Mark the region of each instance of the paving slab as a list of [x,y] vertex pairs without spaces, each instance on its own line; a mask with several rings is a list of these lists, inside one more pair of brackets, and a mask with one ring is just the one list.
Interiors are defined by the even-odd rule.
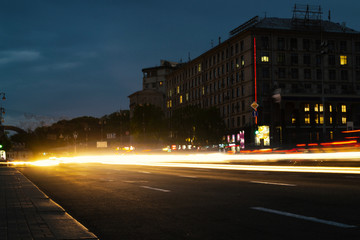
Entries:
[[93,240],[99,239],[85,227],[70,215],[58,204],[52,200],[36,186],[16,169],[12,167],[2,166],[0,168],[0,240],[4,240],[21,239],[25,240],[29,239],[50,240],[86,240],[84,239]]

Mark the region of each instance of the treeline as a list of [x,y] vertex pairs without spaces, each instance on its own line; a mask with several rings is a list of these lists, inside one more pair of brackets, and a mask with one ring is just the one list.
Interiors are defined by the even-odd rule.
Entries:
[[76,144],[80,146],[95,147],[98,141],[108,141],[115,142],[120,145],[132,144],[152,147],[171,144],[186,144],[203,145],[216,144],[221,142],[223,134],[225,130],[225,126],[217,109],[213,108],[207,109],[191,106],[174,111],[170,117],[166,117],[163,111],[159,108],[152,105],[145,105],[143,106],[136,106],[131,118],[129,110],[123,110],[106,115],[100,118],[91,117],[87,116],[75,118],[70,120],[62,120],[49,126],[42,126],[26,133],[19,133],[10,137],[11,143],[25,143],[28,148],[35,152],[45,151],[48,149],[60,148]]

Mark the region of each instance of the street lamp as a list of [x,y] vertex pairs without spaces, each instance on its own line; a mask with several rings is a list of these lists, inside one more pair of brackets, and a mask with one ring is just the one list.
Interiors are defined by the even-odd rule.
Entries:
[[101,127],[101,141],[103,141],[103,127],[106,123],[106,120],[105,119],[101,119],[99,120],[99,124]]

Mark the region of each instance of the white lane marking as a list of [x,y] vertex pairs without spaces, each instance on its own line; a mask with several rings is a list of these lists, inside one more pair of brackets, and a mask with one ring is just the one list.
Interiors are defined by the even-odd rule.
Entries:
[[134,181],[128,180],[130,181],[122,181],[125,183],[144,183],[149,181],[142,180]]
[[197,178],[197,176],[187,175],[178,175],[179,177],[188,178]]
[[172,192],[169,190],[163,189],[151,187],[149,186],[140,186],[143,188],[154,190],[164,192]]
[[320,219],[318,218],[305,216],[291,213],[287,212],[280,211],[266,208],[260,207],[252,207],[250,208],[255,210],[272,213],[285,216],[301,219],[309,221],[321,223],[338,227],[345,228],[355,228],[358,227],[354,225],[350,225],[337,222]]
[[276,182],[272,182],[256,181],[249,181],[252,183],[265,184],[269,185],[273,185],[288,186],[297,186],[294,184],[280,183]]
[[137,171],[140,173],[150,174],[150,172],[144,171]]

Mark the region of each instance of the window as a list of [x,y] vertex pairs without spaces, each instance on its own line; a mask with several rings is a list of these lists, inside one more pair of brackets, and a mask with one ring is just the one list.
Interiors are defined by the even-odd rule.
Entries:
[[307,112],[304,116],[304,120],[305,124],[310,124],[310,114],[308,113]]
[[304,69],[304,79],[311,79],[311,69]]
[[321,62],[321,58],[322,60],[321,55],[316,55],[316,65],[320,65],[322,61]]
[[262,48],[265,49],[269,49],[269,38],[267,37],[262,37],[261,40],[262,44]]
[[329,118],[329,123],[332,124],[333,124],[333,119],[331,115]]
[[159,86],[162,86],[163,84],[163,82],[161,80],[159,83]]
[[269,53],[263,53],[261,57],[261,62],[269,62]]
[[360,67],[360,56],[356,56],[355,59],[355,63],[356,67]]
[[279,68],[278,74],[279,78],[285,78],[286,73],[286,69],[284,68]]
[[346,113],[346,105],[341,105],[341,112]]
[[348,80],[348,71],[346,70],[342,70],[341,73],[341,80]]
[[183,97],[184,96],[180,95],[179,102],[180,104],[183,103]]
[[303,39],[303,49],[305,50],[309,50],[310,48],[310,40],[308,39]]
[[304,112],[309,112],[310,110],[310,105],[308,104],[304,104]]
[[244,56],[239,57],[241,58],[241,67],[244,67],[245,65],[245,63]]
[[298,54],[296,53],[292,53],[291,56],[291,64],[298,64]]
[[309,54],[305,54],[303,57],[303,63],[309,65],[311,64],[311,58]]
[[277,62],[280,64],[285,64],[285,54],[283,53],[279,53],[277,57]]
[[336,80],[336,71],[334,70],[329,70],[329,80]]
[[347,65],[347,56],[345,55],[340,55],[340,65]]
[[328,55],[328,64],[331,65],[335,65],[335,55]]
[[292,114],[291,121],[292,124],[296,124],[296,119],[295,114]]
[[292,79],[297,79],[299,74],[298,73],[298,69],[294,68],[292,69],[291,70],[291,75]]
[[340,51],[347,51],[347,42],[345,41],[340,41]]
[[285,39],[283,38],[278,38],[278,49],[280,50],[284,50],[285,48]]
[[290,48],[293,49],[297,49],[297,39],[295,38],[291,38],[290,41]]
[[347,121],[346,116],[342,116],[341,124],[342,122],[342,124],[346,124]]
[[263,78],[269,78],[270,76],[270,72],[269,68],[265,67],[267,68],[263,68],[262,70]]
[[178,95],[180,92],[180,86],[177,86],[177,87],[176,91]]
[[322,78],[322,73],[321,69],[317,69],[316,72],[316,78],[317,80],[321,80]]
[[334,110],[331,109],[333,109],[331,104],[330,106],[329,104],[329,111],[330,113]]
[[198,72],[201,72],[201,64],[199,64],[198,67]]

